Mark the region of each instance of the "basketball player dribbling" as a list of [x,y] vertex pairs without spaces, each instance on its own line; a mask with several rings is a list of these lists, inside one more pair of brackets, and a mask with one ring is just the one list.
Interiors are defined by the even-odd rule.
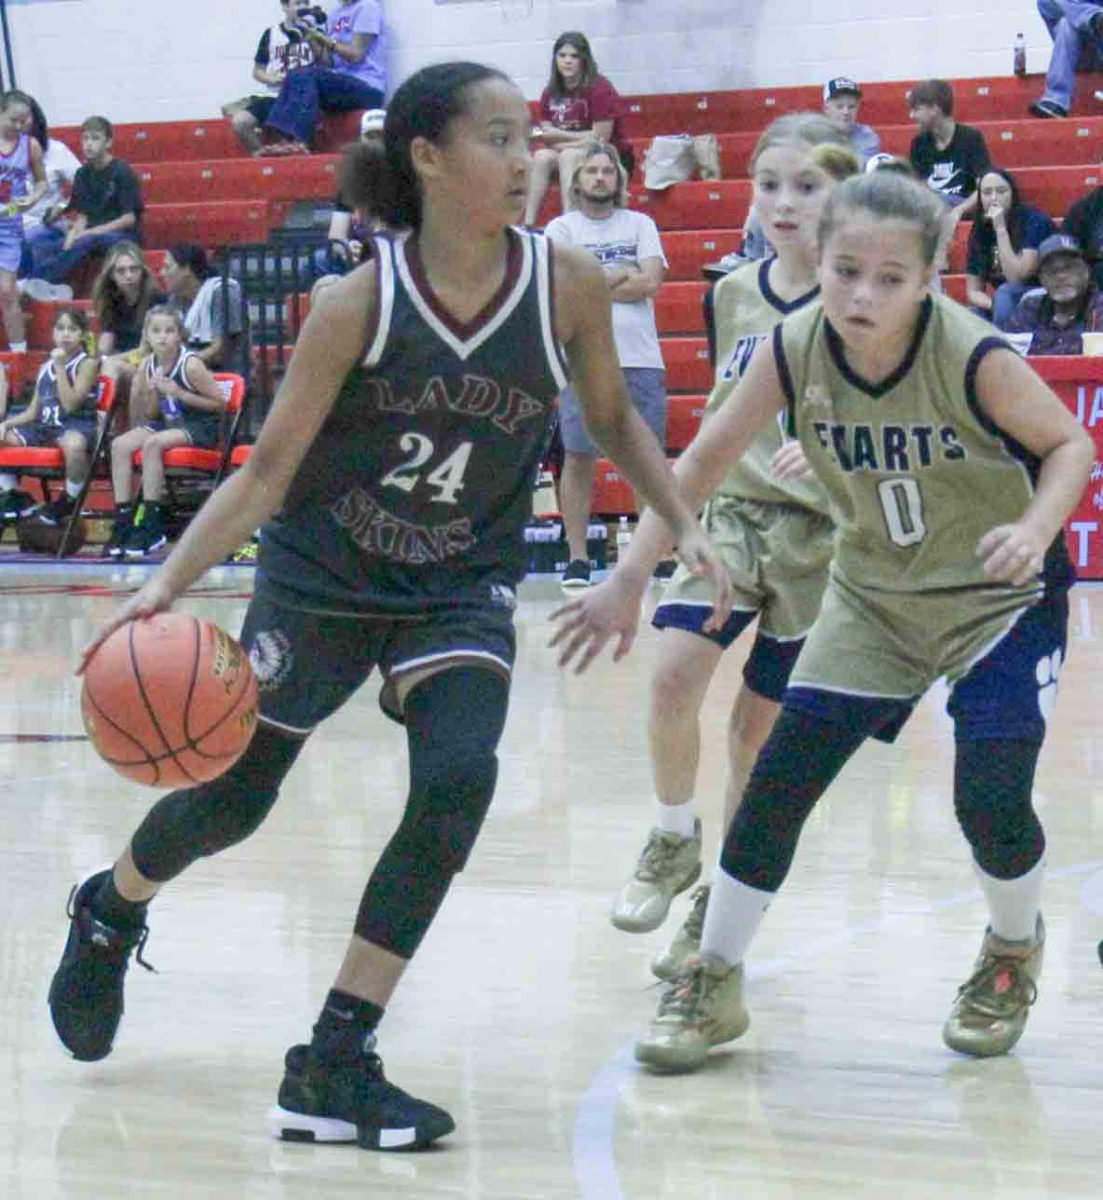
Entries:
[[[921,695],[941,675],[950,680],[949,712],[955,725],[954,803],[990,914],[979,956],[942,1029],[948,1047],[977,1057],[1004,1054],[1019,1040],[1036,995],[1045,938],[1040,906],[1046,838],[1032,803],[1032,786],[1054,682],[1065,654],[1069,588],[1074,577],[1061,529],[1087,482],[1094,456],[1091,439],[1045,384],[986,323],[929,289],[940,235],[941,208],[922,185],[894,173],[878,172],[841,183],[828,200],[820,229],[821,299],[784,320],[757,353],[729,400],[703,427],[676,467],[688,500],[704,499],[767,423],[783,413],[802,450],[786,467],[798,472],[810,464],[827,491],[838,537],[823,606],[791,674],[778,719],[759,757],[725,840],[704,920],[700,951],[662,995],[654,1022],[636,1045],[636,1059],[660,1071],[696,1070],[711,1046],[738,1038],[750,1023],[743,997],[743,958],[792,861],[802,826],[816,802],[866,736],[893,740]],[[646,515],[623,563],[604,584],[559,610],[561,661],[587,664],[613,634],[622,654],[635,631],[642,588],[669,535],[656,517]]]
[[367,882],[346,956],[308,1042],[290,1048],[270,1127],[277,1137],[391,1149],[422,1147],[454,1129],[449,1113],[388,1083],[373,1047],[385,1006],[473,845],[493,794],[514,653],[514,588],[524,572],[522,534],[555,397],[567,380],[565,351],[594,436],[675,532],[685,563],[715,577],[720,611],[727,603],[726,578],[694,515],[681,499],[661,450],[627,400],[613,345],[609,300],[600,267],[583,253],[552,250],[542,237],[510,228],[522,215],[529,174],[529,114],[522,93],[500,72],[476,64],[448,63],[419,70],[394,94],[385,121],[387,175],[380,209],[390,227],[411,232],[375,242],[370,262],[319,294],[249,463],[211,497],[161,569],[90,646],[89,656],[112,628],[163,609],[262,524],[256,590],[241,634],[261,682],[259,725],[250,747],[234,767],[215,782],[167,795],[154,806],[111,871],[89,877],[72,894],[70,938],[49,993],[52,1018],[62,1041],[77,1058],[95,1061],[109,1053],[122,1011],[123,980],[131,952],[145,940],[147,904],[192,862],[243,840],[261,824],[312,728],[347,701],[376,667],[383,677],[381,707],[407,728],[411,785],[402,821]]

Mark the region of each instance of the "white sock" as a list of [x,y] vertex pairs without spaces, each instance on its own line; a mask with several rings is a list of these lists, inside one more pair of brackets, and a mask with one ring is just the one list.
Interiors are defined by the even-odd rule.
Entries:
[[1032,941],[1035,935],[1045,868],[1044,857],[1025,874],[1013,879],[998,879],[988,874],[974,862],[974,868],[988,904],[992,933],[1007,941]]
[[72,482],[67,479],[65,485],[67,495],[71,498],[75,499],[79,494],[83,486],[83,480],[78,482]]
[[657,826],[665,832],[674,833],[684,838],[691,838],[695,835],[696,827],[695,803],[691,800],[675,805],[658,802],[657,807],[658,813]]
[[19,478],[14,474],[10,473],[0,473],[0,490],[7,491],[16,490]]
[[12,340],[9,344],[10,351],[16,353],[25,353],[27,350],[27,345],[26,341],[16,342]]
[[751,887],[737,880],[719,867],[709,895],[701,942],[701,957],[719,959],[731,965],[740,964],[775,894]]

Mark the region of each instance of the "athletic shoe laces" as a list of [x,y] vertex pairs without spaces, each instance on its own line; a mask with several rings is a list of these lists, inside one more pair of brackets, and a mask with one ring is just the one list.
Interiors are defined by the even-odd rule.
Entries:
[[1001,1018],[1013,1015],[1022,1008],[1032,1006],[1037,996],[1036,984],[1026,971],[1023,960],[1016,958],[987,955],[981,965],[959,989],[959,995],[974,1012],[990,1018]]
[[669,875],[673,861],[685,840],[676,834],[671,834],[660,831],[654,831],[642,853],[636,871],[636,879],[645,882],[661,882]]

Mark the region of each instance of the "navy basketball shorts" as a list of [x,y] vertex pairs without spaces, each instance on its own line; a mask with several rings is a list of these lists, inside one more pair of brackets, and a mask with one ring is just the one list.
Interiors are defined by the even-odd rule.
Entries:
[[94,417],[69,417],[60,425],[48,424],[37,422],[15,428],[11,431],[22,439],[24,446],[38,448],[55,447],[64,433],[73,432],[81,434],[90,445],[96,438],[96,421]]
[[[1011,627],[952,683],[946,708],[955,725],[955,737],[959,742],[1005,739],[1041,742],[1056,700],[1059,673],[1067,654],[1068,592],[1061,588],[1024,611]],[[848,694],[797,684],[786,691],[784,704],[891,743],[896,738],[920,697],[894,699]]]
[[[664,369],[660,368],[629,368],[622,369],[631,401],[663,448],[666,444],[667,400]],[[573,389],[569,386],[559,395],[558,408],[560,430],[564,448],[568,452],[594,457],[600,456],[601,451],[590,439],[585,428],[580,404]]]
[[341,707],[378,667],[384,680],[378,701],[384,713],[401,724],[402,715],[396,687],[404,675],[460,665],[484,667],[510,679],[516,646],[511,605],[490,603],[463,605],[413,616],[357,616],[307,611],[289,606],[273,595],[263,579],[259,579],[240,634],[258,681],[260,719],[270,725],[303,736]]
[[[749,690],[769,700],[780,703],[785,692],[792,669],[804,644],[804,638],[779,639],[765,632],[760,626],[743,668],[743,679]],[[759,615],[761,610],[733,610],[722,628],[717,631],[704,631],[703,625],[711,615],[711,607],[674,604],[664,606],[656,612],[653,623],[659,629],[678,629],[701,636],[714,643],[725,652]]]

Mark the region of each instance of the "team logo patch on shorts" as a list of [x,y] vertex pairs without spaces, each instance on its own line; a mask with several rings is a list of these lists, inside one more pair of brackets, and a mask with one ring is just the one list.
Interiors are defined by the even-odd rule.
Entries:
[[294,662],[289,639],[279,629],[258,633],[249,652],[249,659],[258,683],[259,691],[268,692],[277,690],[290,674]]

